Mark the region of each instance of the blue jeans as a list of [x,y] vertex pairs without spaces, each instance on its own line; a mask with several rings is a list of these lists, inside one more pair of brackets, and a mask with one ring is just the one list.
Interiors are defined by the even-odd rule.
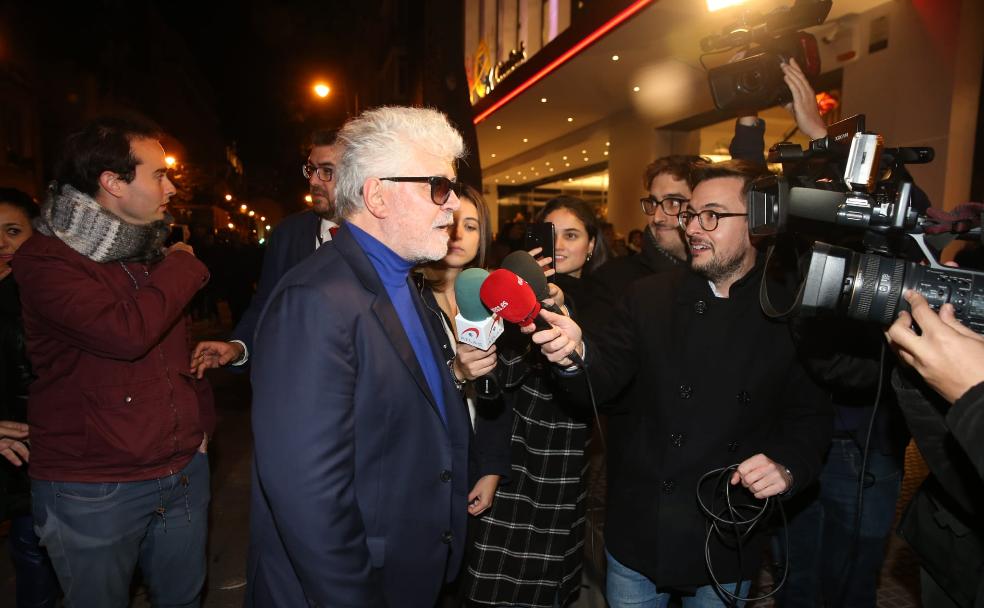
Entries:
[[60,596],[60,591],[57,579],[46,551],[40,546],[38,537],[35,532],[33,518],[29,513],[12,519],[8,538],[11,557],[15,568],[16,598],[17,608],[55,608]]
[[51,559],[64,593],[66,607],[124,608],[129,605],[131,581],[135,567],[139,565],[153,605],[157,607],[198,607],[206,571],[205,553],[208,503],[210,499],[208,458],[197,452],[191,462],[175,475],[145,481],[114,483],[85,483],[32,480],[33,507],[36,530]]
[[[850,439],[834,439],[830,448],[818,482],[788,502],[786,508],[789,518],[789,570],[786,581],[777,598],[777,604],[783,608],[831,606],[847,608],[874,607],[876,603],[876,584],[885,556],[887,539],[894,516],[901,485],[902,471],[899,462],[894,458],[870,449],[867,468],[870,484],[864,490],[860,531],[858,538],[856,556],[851,557],[856,516],[857,490],[862,455],[856,444]],[[774,545],[778,562],[782,564],[782,533],[778,532]]]
[[[611,608],[666,608],[673,594],[658,591],[656,584],[647,577],[621,564],[606,549],[607,566],[606,589],[606,598]],[[719,608],[732,605],[729,597],[723,596],[711,585],[698,587],[694,596],[682,596],[680,600],[683,608]],[[737,583],[721,585],[730,592],[741,597],[747,597],[750,589],[750,581],[741,581],[739,593],[735,591]],[[743,606],[745,602],[739,601],[734,605]]]

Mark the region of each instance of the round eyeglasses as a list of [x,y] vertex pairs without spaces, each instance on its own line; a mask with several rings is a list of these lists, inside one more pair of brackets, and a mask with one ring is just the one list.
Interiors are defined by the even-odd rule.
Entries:
[[678,222],[681,228],[686,230],[693,218],[696,217],[702,229],[709,232],[716,229],[720,218],[747,216],[747,212],[739,213],[724,213],[709,209],[706,209],[699,212],[685,211],[679,213],[678,218]]

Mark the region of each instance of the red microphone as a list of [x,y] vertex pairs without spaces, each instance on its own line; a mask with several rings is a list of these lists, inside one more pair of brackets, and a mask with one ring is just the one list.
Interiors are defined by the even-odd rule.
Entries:
[[507,321],[522,326],[534,323],[538,316],[540,305],[532,289],[527,282],[511,271],[504,269],[499,269],[490,273],[480,287],[480,298],[486,307]]
[[[529,284],[516,274],[506,269],[499,269],[490,273],[480,287],[480,297],[484,305],[493,312],[509,322],[523,326],[534,323],[538,330],[548,329],[552,327],[538,315],[541,306],[533,290]],[[583,367],[583,362],[577,352],[572,352],[568,357],[579,367]]]

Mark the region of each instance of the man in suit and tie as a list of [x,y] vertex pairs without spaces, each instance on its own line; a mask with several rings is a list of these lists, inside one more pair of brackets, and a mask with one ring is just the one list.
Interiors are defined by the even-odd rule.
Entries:
[[302,173],[309,183],[309,192],[312,199],[312,208],[289,216],[276,227],[269,240],[257,289],[248,308],[243,315],[228,341],[205,341],[198,343],[192,354],[192,371],[201,379],[206,369],[227,365],[244,366],[249,360],[253,338],[259,316],[270,294],[282,276],[299,262],[310,255],[337,231],[335,196],[336,183],[334,178],[335,170],[341,155],[341,147],[337,140],[337,128],[312,132],[310,153],[302,168]]
[[247,606],[400,607],[433,608],[443,583],[457,575],[463,551],[467,513],[469,418],[418,294],[407,277],[414,264],[444,258],[454,211],[459,207],[454,163],[465,154],[461,136],[438,111],[419,108],[385,107],[371,110],[348,122],[338,134],[344,150],[336,170],[338,215],[344,222],[334,240],[294,267],[273,291],[259,321],[252,358],[254,457]]

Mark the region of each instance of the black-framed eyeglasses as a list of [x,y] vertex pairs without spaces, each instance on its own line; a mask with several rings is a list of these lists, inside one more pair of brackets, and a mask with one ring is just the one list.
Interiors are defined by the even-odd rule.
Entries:
[[677,217],[689,199],[669,196],[661,200],[650,195],[640,199],[644,213],[651,216],[655,213],[657,206],[662,208],[663,212],[667,215]]
[[706,209],[699,212],[685,211],[680,212],[678,216],[678,222],[681,228],[686,230],[692,219],[696,216],[702,229],[709,232],[716,229],[720,218],[735,217],[746,217],[748,213],[724,213],[709,209]]
[[442,176],[426,176],[422,177],[383,177],[378,179],[385,181],[421,183],[429,183],[431,192],[431,199],[433,203],[439,206],[444,205],[449,198],[451,192],[454,192],[456,196],[461,196],[462,184]]
[[334,169],[330,167],[319,167],[310,163],[305,163],[302,167],[302,174],[304,178],[309,180],[311,176],[317,174],[317,176],[321,181],[332,182],[334,175]]

